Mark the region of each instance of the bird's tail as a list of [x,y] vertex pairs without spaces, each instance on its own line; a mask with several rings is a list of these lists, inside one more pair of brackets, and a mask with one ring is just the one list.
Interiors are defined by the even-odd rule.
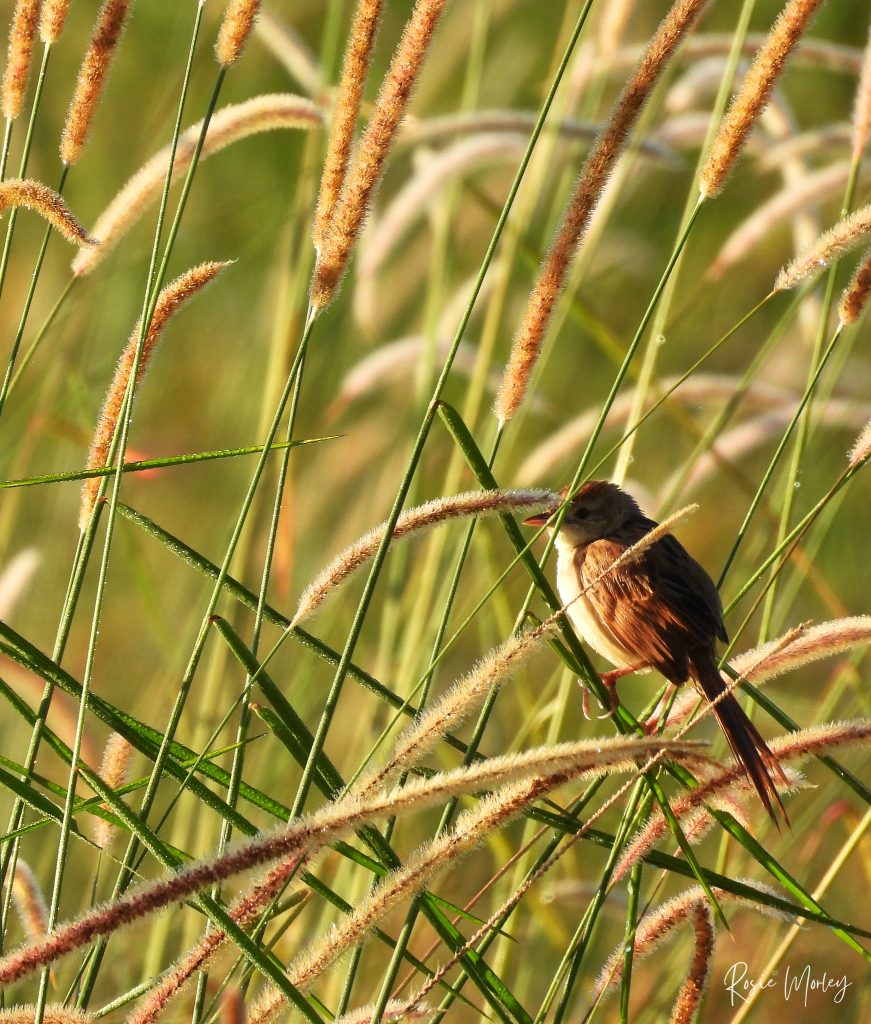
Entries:
[[[774,808],[775,803],[779,808],[785,822],[789,824],[785,809],[771,776],[777,777],[785,786],[788,782],[779,761],[770,750],[759,732],[740,706],[734,695],[730,692],[714,704],[714,711],[736,760],[741,763],[754,786],[766,810],[777,826],[778,822]],[[727,690],[721,675],[712,657],[706,653],[699,652],[691,658],[692,677],[707,699],[712,702]]]

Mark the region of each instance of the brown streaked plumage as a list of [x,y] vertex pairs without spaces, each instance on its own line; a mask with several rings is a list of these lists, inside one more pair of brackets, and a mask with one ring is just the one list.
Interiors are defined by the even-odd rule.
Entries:
[[[726,687],[716,663],[716,643],[727,640],[719,595],[711,578],[672,535],[667,535],[616,570],[605,573],[616,559],[658,524],[644,514],[634,499],[613,483],[595,480],[582,487],[570,502],[555,542],[558,551],[557,586],[573,625],[591,647],[617,667],[602,678],[609,687],[628,672],[655,669],[676,687],[691,678],[701,694],[710,702],[720,698],[713,708],[735,757],[742,765],[775,823],[775,803],[787,818],[772,777],[787,782],[779,763],[732,693],[722,697]],[[527,518],[526,525],[544,525],[554,510]]]

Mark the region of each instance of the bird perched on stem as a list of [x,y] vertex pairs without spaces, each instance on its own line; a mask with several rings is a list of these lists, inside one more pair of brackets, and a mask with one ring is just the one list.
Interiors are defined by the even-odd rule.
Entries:
[[[768,813],[776,823],[775,804],[787,818],[772,776],[787,784],[780,764],[723,680],[716,661],[716,640],[727,641],[718,591],[710,577],[670,533],[608,572],[615,561],[656,526],[627,492],[607,481],[592,481],[583,486],[569,502],[555,542],[558,554],[557,587],[570,621],[587,644],[616,667],[601,676],[616,706],[616,681],[624,675],[654,669],[669,681],[663,707],[679,685],[691,678],[701,694],[710,702],[735,757],[741,763]],[[525,525],[542,526],[556,518],[556,508],[527,518]],[[646,726],[655,726],[656,713]]]

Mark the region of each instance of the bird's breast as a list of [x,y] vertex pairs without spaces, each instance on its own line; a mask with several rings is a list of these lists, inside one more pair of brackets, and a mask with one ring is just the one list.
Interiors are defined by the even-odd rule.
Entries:
[[618,643],[583,591],[575,560],[576,548],[560,544],[559,535],[557,541],[557,587],[562,604],[568,606],[567,614],[575,629],[590,647],[617,667],[627,666],[635,660],[631,654]]

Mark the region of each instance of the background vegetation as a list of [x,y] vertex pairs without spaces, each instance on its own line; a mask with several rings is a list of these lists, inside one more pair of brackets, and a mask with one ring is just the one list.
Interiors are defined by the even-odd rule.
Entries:
[[[581,12],[581,3],[468,0],[448,6],[349,274],[335,303],[318,318],[307,350],[293,436],[324,441],[292,450],[272,557],[268,604],[290,618],[302,588],[342,548],[388,516],[430,396],[547,90]],[[870,198],[862,165],[846,201],[853,109],[869,26],[866,2],[829,0],[814,21],[721,197],[704,206],[630,367],[588,469],[622,480],[658,518],[693,500],[702,509],[677,532],[716,579],[835,323],[837,297],[856,260],[800,290],[774,296],[700,365],[695,364],[769,293],[779,267],[841,216]],[[261,445],[303,333],[314,252],[310,232],[327,131],[317,128],[265,132],[237,143],[198,166],[169,260],[167,281],[204,260],[235,261],[170,324],[136,402],[128,460]],[[569,480],[698,193],[696,163],[752,48],[730,65],[728,47],[745,22],[751,43],[770,28],[780,3],[711,3],[656,89],[601,205],[550,330],[528,402],[507,426],[492,470],[500,485],[560,487]],[[0,304],[3,365],[27,309],[15,380],[0,418],[2,478],[11,481],[81,469],[112,369],[141,312],[158,209],[156,203],[92,273],[71,282],[72,247],[53,234],[29,306],[26,300],[45,224],[25,210],[16,219]],[[491,402],[538,265],[590,143],[580,131],[555,132],[561,120],[599,126],[668,4],[595,2],[581,31],[443,392],[486,454],[497,430]],[[686,890],[695,880],[649,863],[599,903],[609,849],[585,836],[529,892],[485,957],[500,982],[474,977],[445,1019],[578,1020],[593,1006],[596,975],[626,932],[628,915]],[[76,681],[90,672],[92,693],[163,734],[208,605],[213,583],[129,517],[117,516],[97,641],[90,641],[104,532],[98,534],[62,663]],[[694,851],[703,868],[775,884],[748,835],[836,920],[870,928],[864,896],[871,880],[866,746],[837,753],[860,785],[851,787],[815,760],[805,766],[807,785],[786,801],[792,827],[777,831],[748,796],[738,839],[718,823]],[[198,5],[136,2],[87,145],[62,192],[73,213],[89,227],[130,175],[171,139]],[[746,1020],[868,1019],[869,960],[832,929],[726,904],[700,1020],[736,1020],[722,979],[737,960],[758,977],[785,940],[776,987],[755,1002]],[[721,591],[727,604],[846,468],[846,451],[871,413],[871,370],[862,321],[843,332],[774,471]],[[868,612],[868,469],[832,498],[766,592],[753,588],[726,618],[738,652],[800,625]],[[390,551],[352,659],[401,699],[418,703],[467,525],[457,522]],[[77,481],[4,488],[0,501],[0,618],[46,656],[51,655],[79,537]],[[308,95],[328,114],[353,6],[349,0],[267,0],[265,17],[222,83],[216,108],[274,91]],[[120,499],[212,562],[220,565],[258,455],[125,475]],[[0,676],[24,704],[2,715],[3,823],[22,791],[31,797],[18,852],[50,899],[69,767],[50,743],[41,746],[33,779],[15,787],[46,678],[18,658],[3,659]],[[200,937],[207,923],[199,907],[184,904],[110,939],[103,962],[82,990],[79,953],[56,963],[47,996],[122,1020],[137,993]],[[501,690],[479,743],[486,756],[615,732],[611,722],[583,719],[577,673],[544,645]],[[467,938],[511,895],[557,829],[524,848],[543,823],[520,817],[428,884],[450,920],[495,875],[497,880],[456,927]],[[343,915],[323,889],[354,905],[372,888],[371,863],[327,850],[310,867],[316,877],[295,878],[259,941],[284,965]],[[211,628],[178,725],[177,741],[230,770],[247,673],[223,635]],[[864,651],[860,647],[774,680],[764,693],[802,727],[869,714]],[[97,5],[79,0],[49,58],[35,112],[27,175],[56,187],[61,172],[57,144]],[[430,681],[434,697],[513,631],[529,580],[516,564],[449,647]],[[395,713],[379,695],[347,678],[324,747],[343,779],[352,778],[388,726],[376,764],[396,734]],[[63,920],[110,896],[128,838],[123,827],[102,854],[90,841],[93,814],[75,813],[57,910]],[[147,821],[182,859],[208,857],[222,843],[223,814],[167,776]],[[665,1020],[693,956],[691,929],[634,966],[622,996],[628,1020]],[[273,717],[251,714],[241,777],[287,811],[296,801],[302,771]],[[336,667],[291,637],[269,662],[269,674],[303,722],[316,731]],[[313,987],[320,1017],[378,999],[391,951],[377,938],[324,974]],[[515,558],[499,519],[477,525],[448,624],[449,638]],[[443,419],[435,419],[406,505],[480,486]],[[264,981],[231,947],[163,1013],[166,1020],[207,1019],[228,981],[253,1000]],[[264,569],[281,451],[271,454],[230,573],[256,594]],[[715,273],[731,234],[770,199],[843,162],[844,175],[774,219],[722,274]],[[181,120],[185,128],[205,115],[219,72],[211,49],[224,5],[204,5]],[[344,649],[366,573],[333,596],[307,628],[336,652]],[[364,99],[365,120],[411,4],[387,4]],[[433,969],[451,956],[451,942],[422,915],[402,942]],[[618,451],[639,374],[651,403],[691,368],[688,379]],[[850,980],[843,1003],[818,990],[783,998],[782,975],[810,963],[813,975]],[[391,841],[402,859],[434,833],[443,807],[398,819]],[[463,133],[434,133],[435,118],[484,110],[527,115]],[[38,45],[24,112],[12,125],[6,177],[20,165],[42,52]],[[96,769],[110,728],[88,712],[81,737],[81,762]],[[73,747],[78,702],[57,691],[47,723]],[[256,616],[225,595],[217,609],[249,647]],[[637,714],[656,696],[654,679],[623,681],[620,697]],[[320,84],[304,80],[278,51],[287,30],[293,54],[308,53]],[[542,446],[585,411],[590,423],[550,459]],[[242,798],[238,809],[256,829],[274,825],[276,816]],[[35,1000],[38,974],[7,989],[7,1005]],[[626,794],[595,823],[606,834],[620,830]],[[5,942],[14,947],[27,933],[7,899]],[[407,899],[379,924],[395,940],[408,918]],[[462,755],[442,742],[425,764],[455,768]],[[724,743],[708,718],[694,732],[725,758]],[[154,758],[134,752],[129,779],[147,778]],[[561,788],[548,809],[569,808],[583,784]],[[616,1020],[619,991],[595,1008],[593,1019]],[[577,931],[594,905],[597,916],[579,957]],[[156,878],[167,866],[146,853],[138,874]],[[282,630],[266,623],[260,650],[269,650]],[[784,728],[756,709],[766,736]],[[656,849],[674,855],[677,840],[667,833]],[[195,775],[223,799],[226,784]],[[592,807],[623,782],[606,780]]]

